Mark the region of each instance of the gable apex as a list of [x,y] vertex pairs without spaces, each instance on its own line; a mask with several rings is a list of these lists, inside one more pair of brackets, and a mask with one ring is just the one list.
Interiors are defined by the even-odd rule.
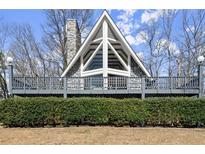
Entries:
[[102,29],[103,27],[103,23],[106,22],[109,28],[108,29],[109,33],[110,32],[109,38],[107,39],[114,41],[116,41],[117,40],[112,38],[114,38],[117,37],[119,42],[120,42],[125,49],[126,52],[134,59],[146,76],[150,77],[150,75],[140,60],[134,52],[127,41],[122,34],[119,29],[115,24],[114,22],[106,10],[104,10],[102,14],[90,32],[85,40],[77,53],[61,76],[61,77],[65,77],[67,73],[79,58],[86,50],[92,41],[92,42],[96,41],[96,42],[101,40],[99,39],[103,39],[103,35],[102,37],[99,37],[94,40],[93,40],[94,38],[97,34],[101,27]]

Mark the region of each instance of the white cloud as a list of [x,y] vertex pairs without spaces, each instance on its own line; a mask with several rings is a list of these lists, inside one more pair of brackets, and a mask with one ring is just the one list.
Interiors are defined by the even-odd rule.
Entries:
[[110,15],[112,13],[112,9],[106,9]]
[[117,24],[117,25],[122,32],[124,36],[132,34],[132,32],[138,28],[139,28],[139,26],[136,22],[134,18],[134,16],[136,12],[136,10],[119,10],[120,12],[119,14],[121,15],[117,16],[118,21]]
[[156,46],[154,52],[156,54],[165,54],[168,47],[172,55],[177,56],[180,54],[179,48],[178,47],[176,43],[174,42],[169,42],[169,41],[165,39],[161,39],[156,42]]
[[148,24],[152,24],[150,23],[158,21],[159,17],[162,15],[163,11],[164,10],[145,10],[141,16],[141,23]]
[[158,42],[159,45],[162,46],[166,46],[168,42],[166,39],[160,39]]
[[188,32],[194,32],[195,29],[194,26],[190,26],[192,27],[187,27],[186,30]]
[[178,56],[180,53],[179,49],[178,51],[177,49],[174,53],[175,56]]
[[134,13],[135,15],[136,10],[122,10],[123,13],[117,17],[120,21],[121,20],[126,23],[133,19]]
[[136,53],[138,57],[142,60],[144,56],[143,52],[138,52]]
[[132,35],[128,35],[125,37],[127,41],[128,41],[130,45],[135,45],[136,44],[136,40]]
[[137,29],[140,27],[140,23],[139,25],[137,22],[133,24],[134,28]]
[[159,52],[165,51],[167,48],[168,47],[172,54],[176,56],[179,55],[180,52],[178,47],[176,43],[174,42],[169,42],[169,41],[165,39],[162,39],[157,42],[157,47],[156,51]]
[[168,41],[165,39],[161,39],[157,41],[156,42],[156,46],[154,52],[156,54],[162,54],[165,50],[166,52],[166,49],[168,45]]
[[176,56],[180,53],[179,49],[176,44],[175,42],[170,42],[169,44],[169,48],[172,53]]
[[124,35],[129,35],[132,33],[134,26],[133,28],[133,24],[129,23],[117,22],[117,25]]
[[146,42],[146,39],[148,39],[148,36],[146,32],[142,31],[140,32],[139,32],[135,38],[136,40],[136,45],[138,45],[142,44]]

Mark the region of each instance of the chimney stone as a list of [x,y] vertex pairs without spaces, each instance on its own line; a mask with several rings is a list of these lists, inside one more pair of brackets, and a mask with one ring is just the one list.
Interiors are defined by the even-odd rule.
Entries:
[[67,62],[68,66],[69,64],[74,57],[77,52],[79,49],[81,45],[81,36],[77,21],[78,20],[72,19],[68,19],[66,26],[67,38]]

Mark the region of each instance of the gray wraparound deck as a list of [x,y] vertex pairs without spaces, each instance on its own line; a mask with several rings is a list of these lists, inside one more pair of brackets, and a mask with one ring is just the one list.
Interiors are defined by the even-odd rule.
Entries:
[[101,77],[83,77],[71,78],[49,77],[12,77],[12,94],[17,95],[64,95],[65,98],[70,94],[103,94],[138,94],[143,98],[147,95],[151,94],[154,95],[165,94],[169,95],[173,94],[178,95],[198,95],[200,91],[199,81],[198,77],[147,77],[143,78],[133,77],[109,77],[105,78]]

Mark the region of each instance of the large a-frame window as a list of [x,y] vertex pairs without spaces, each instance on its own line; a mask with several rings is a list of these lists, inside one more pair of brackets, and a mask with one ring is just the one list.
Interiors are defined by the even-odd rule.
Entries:
[[96,32],[92,40],[87,48],[87,50],[83,56],[82,54],[82,64],[83,62],[82,71],[82,76],[84,76],[103,75],[103,77],[108,77],[108,74],[110,74],[118,76],[129,76],[128,56],[113,30],[111,26],[107,20],[104,20],[102,24]]

